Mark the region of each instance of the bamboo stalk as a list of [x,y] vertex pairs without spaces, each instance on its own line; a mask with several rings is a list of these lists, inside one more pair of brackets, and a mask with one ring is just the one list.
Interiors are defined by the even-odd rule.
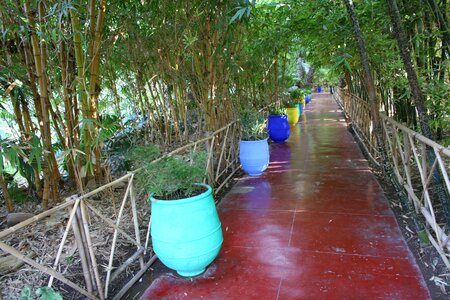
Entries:
[[[113,282],[127,267],[137,259],[141,257],[144,251],[144,248],[140,247],[142,248],[138,248],[136,252],[132,255],[121,265],[112,273],[110,278],[110,282]],[[145,268],[145,264],[144,264],[141,269]]]
[[215,138],[215,136],[214,134],[210,145],[209,146],[209,151],[207,163],[206,167],[209,184],[212,185],[214,184],[214,179],[212,175],[211,174],[213,171],[211,169],[212,166],[211,163],[213,155],[213,150]]
[[88,218],[87,212],[85,207],[84,202],[81,202],[81,214],[83,226],[84,231],[87,242],[88,249],[91,262],[94,273],[94,276],[96,284],[100,299],[103,300],[105,299],[103,292],[102,287],[100,276],[98,270],[98,266],[96,260],[95,254],[92,243],[89,230],[89,226],[87,218]]
[[144,255],[146,255],[147,251],[150,238],[151,233],[150,229],[151,231],[151,216],[150,214],[147,230],[146,239],[144,248],[145,252],[144,250]]
[[431,168],[429,173],[430,173],[425,182],[423,185],[423,188],[426,189],[428,188],[428,184],[429,184],[432,178],[434,170],[436,169],[438,161],[436,160],[435,160]]
[[[426,179],[426,173],[425,175],[422,169],[421,164],[421,163],[418,156],[417,150],[415,146],[411,136],[409,135],[408,135],[412,149],[414,157],[416,161],[418,170],[420,175],[423,188],[423,193],[421,198],[422,200],[422,196],[425,200],[425,207],[429,207],[428,203],[431,203],[431,201],[428,190],[428,184],[430,179],[431,181],[431,177],[428,177],[428,179]],[[434,170],[435,166],[433,165],[432,169]],[[433,164],[436,164],[436,160],[435,163]],[[422,142],[421,145],[423,145]]]
[[218,193],[222,188],[232,177],[240,168],[239,167],[237,168],[233,171],[232,172],[222,183],[220,186],[215,189],[214,193],[215,195],[218,194]]
[[137,246],[139,246],[135,240],[128,234],[115,224],[114,223],[111,219],[105,216],[98,210],[92,205],[89,202],[85,201],[85,205],[94,213],[106,223],[113,228],[123,235],[126,239]]
[[90,192],[79,196],[79,198],[84,199],[96,194],[106,189],[115,185],[120,182],[127,180],[129,177],[133,176],[133,173],[129,173],[115,180],[96,189]]
[[[440,154],[440,152],[438,149],[434,148],[434,151],[436,155],[437,160],[438,160],[441,171],[442,174],[444,178],[444,182],[446,183],[447,189],[450,193],[450,181],[448,175],[446,171],[446,167],[444,163]],[[430,173],[432,173],[431,171]]]
[[[131,183],[130,192],[130,197],[132,213],[133,220],[135,232],[137,248],[138,249],[142,248],[140,237],[139,227],[138,220],[136,205],[135,196],[133,186],[133,182]],[[143,255],[141,255],[139,259],[141,268],[144,268],[144,262]],[[129,181],[133,181],[133,176]]]
[[220,153],[217,169],[215,178],[215,182],[218,178],[218,176],[220,169],[225,148],[228,136],[229,130],[230,127],[227,127],[227,129],[225,133],[225,136],[222,142],[222,144],[221,155]]
[[2,239],[10,234],[15,232],[20,229],[28,225],[43,219],[44,218],[49,216],[56,212],[69,206],[74,204],[73,203],[77,200],[75,199],[77,198],[69,197],[67,202],[64,203],[56,207],[50,209],[39,214],[20,223],[6,229],[0,232],[0,239]]
[[78,210],[77,211],[77,218],[78,226],[80,229],[81,236],[82,240],[82,246],[86,255],[86,260],[89,272],[89,275],[91,279],[91,283],[94,291],[96,288],[95,273],[91,258],[90,257],[90,253],[88,243],[88,239],[86,231],[84,229],[82,210],[80,205]]
[[[403,154],[404,158],[404,169],[406,177],[407,184],[412,187],[413,186],[411,176],[411,166],[410,162],[411,152],[411,146],[409,143],[409,135],[405,133],[403,133],[403,144],[404,150]],[[415,204],[416,213],[419,213],[419,206]],[[411,201],[411,199],[408,200]]]
[[[64,230],[63,236],[60,243],[59,249],[58,249],[54,264],[53,265],[53,269],[55,269],[55,271],[59,263],[60,258],[66,240],[74,217],[80,201],[79,197],[75,202],[71,212],[68,219],[65,231]],[[51,287],[53,282],[54,277],[52,275],[49,280],[48,287]]]
[[426,228],[425,230],[427,231],[428,237],[431,242],[435,248],[438,252],[447,268],[450,269],[450,262],[446,255],[439,246],[436,241],[433,237]]
[[[0,172],[0,185],[2,189],[3,195],[8,212],[14,212],[14,205],[12,199],[8,190],[7,184],[4,179],[3,172]],[[2,157],[1,159],[3,159]]]
[[422,166],[424,177],[426,177],[427,173],[427,165],[428,167],[427,158],[427,152],[426,145],[423,143],[421,143],[421,150],[422,162]]
[[76,242],[79,253],[84,276],[87,289],[88,293],[93,291],[93,271],[89,262],[88,255],[87,257],[88,250],[84,247],[88,244],[85,243],[85,239],[81,230],[80,232],[81,216],[81,211],[79,205],[78,207],[76,217],[72,222],[73,229]]
[[[114,231],[112,245],[111,244],[111,249],[110,256],[107,269],[107,273],[105,283],[105,290],[104,294],[106,299],[108,296],[108,290],[110,282],[110,278],[112,269],[112,265],[114,258],[115,249],[117,240],[118,231],[116,228]],[[132,176],[129,181],[127,188],[120,207],[116,222],[116,227],[118,227],[120,223],[123,212],[126,202],[129,193],[131,188],[133,176]]]
[[157,257],[155,254],[146,264],[144,267],[144,269],[141,269],[130,281],[120,290],[118,294],[114,296],[113,300],[119,300],[123,297],[130,287],[132,287],[153,263],[156,261]]
[[42,272],[50,275],[54,277],[63,283],[69,286],[78,292],[82,294],[91,299],[97,299],[93,294],[88,292],[71,281],[67,279],[60,273],[48,267],[42,265],[38,263],[34,260],[21,253],[20,252],[1,241],[0,242],[0,249],[12,255],[18,259],[28,264]]
[[[437,225],[436,220],[433,215],[430,214],[426,208],[422,207],[421,210],[422,214],[427,222],[429,224],[433,227],[435,234],[436,232],[436,237],[441,237],[441,239],[438,244],[439,244],[440,248],[445,247],[450,251],[450,242],[449,242],[444,230],[441,226]],[[437,226],[433,226],[435,223],[436,225]]]
[[397,128],[407,133],[416,139],[435,149],[445,155],[449,157],[450,157],[450,149],[446,148],[443,146],[431,140],[416,132],[397,122],[392,119],[388,118],[383,114],[380,115],[386,120],[386,122],[392,125],[392,127]]

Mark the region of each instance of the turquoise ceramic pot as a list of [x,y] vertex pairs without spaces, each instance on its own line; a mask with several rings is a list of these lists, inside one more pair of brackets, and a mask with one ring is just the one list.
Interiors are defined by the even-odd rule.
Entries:
[[299,103],[295,105],[297,106],[299,113],[299,115],[300,117],[303,111],[303,109],[304,107],[302,103]]
[[154,251],[163,264],[170,268],[175,270],[182,276],[190,277],[198,275],[204,272],[206,267],[215,259],[219,252],[223,241],[223,236],[220,222],[212,194],[212,189],[209,185],[204,185],[208,191],[193,197],[176,200],[160,200],[150,196],[151,204],[151,215],[152,219],[151,230],[152,240]]
[[242,167],[245,172],[251,176],[258,176],[262,174],[262,172],[266,170],[269,164],[269,148],[267,139],[262,140],[252,141],[240,141],[240,156],[239,156]]

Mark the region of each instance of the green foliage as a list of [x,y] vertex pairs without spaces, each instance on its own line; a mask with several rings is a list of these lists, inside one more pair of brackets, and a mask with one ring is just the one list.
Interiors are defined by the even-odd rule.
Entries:
[[0,139],[0,172],[4,172],[7,167],[15,172],[17,172],[31,184],[34,180],[34,169],[40,172],[42,168],[41,162],[43,154],[43,150],[40,139],[36,135],[32,135],[28,141],[20,143],[11,139]]
[[37,297],[33,297],[32,290],[28,287],[25,288],[21,290],[21,295],[18,300],[32,300],[36,299],[43,300],[63,300],[61,294],[48,287],[42,287],[37,289],[35,293]]
[[273,107],[269,109],[269,115],[281,115],[286,114],[286,112],[285,108],[284,108]]
[[16,182],[14,182],[8,189],[9,193],[16,203],[22,204],[28,201],[32,200],[26,192],[19,188]]
[[159,156],[160,156],[160,151],[158,147],[152,144],[142,146],[138,146],[134,148],[124,156],[127,162],[131,164],[132,169],[136,169],[149,164],[153,161]]
[[425,85],[425,94],[428,96],[426,100],[426,105],[430,113],[430,126],[435,133],[441,130],[450,130],[450,90],[448,84],[444,82],[431,82]]
[[297,105],[297,103],[293,101],[288,101],[284,103],[284,106],[287,108],[295,108]]
[[100,131],[98,135],[98,140],[99,138],[102,142],[107,139],[114,135],[117,131],[119,131],[121,127],[120,120],[117,115],[107,114],[101,116],[101,124]]
[[[236,12],[232,17],[230,20],[230,24],[231,24],[237,20],[242,20],[244,16],[250,17],[251,11],[252,9],[255,5],[255,3],[251,4],[248,0],[246,6],[239,6],[235,8]],[[255,2],[255,0],[252,1]]]
[[301,97],[305,96],[305,91],[302,89],[296,88],[298,89],[293,89],[290,93],[291,100],[296,101],[298,101]]
[[139,154],[144,154],[141,152],[136,152],[134,157],[142,162],[145,161],[137,172],[137,181],[138,187],[153,194],[159,198],[185,198],[193,195],[199,188],[195,183],[201,183],[206,175],[206,167],[207,153],[204,151],[197,151],[184,156],[173,156],[165,157],[153,163],[147,161],[146,157],[139,159]]
[[266,124],[266,120],[259,112],[252,110],[243,110],[240,115],[240,119],[242,131],[242,137],[241,135],[242,140],[250,141],[255,140],[261,140],[267,138]]

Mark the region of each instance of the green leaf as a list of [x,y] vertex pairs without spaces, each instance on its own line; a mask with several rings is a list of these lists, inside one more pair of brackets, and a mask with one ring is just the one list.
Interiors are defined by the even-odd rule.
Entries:
[[17,299],[22,300],[33,300],[32,296],[32,292],[30,288],[28,287],[26,287],[21,290],[20,297]]
[[230,24],[232,24],[235,20],[239,19],[240,20],[246,11],[247,9],[247,7],[241,7],[243,8],[239,8],[235,14],[231,19],[229,23]]
[[62,296],[57,292],[55,292],[52,288],[46,287],[41,287],[36,290],[36,295],[41,296],[40,299],[41,300],[63,300]]

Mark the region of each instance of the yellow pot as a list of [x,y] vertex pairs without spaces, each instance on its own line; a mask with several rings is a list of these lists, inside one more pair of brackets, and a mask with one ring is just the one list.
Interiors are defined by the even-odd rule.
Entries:
[[294,108],[287,108],[286,111],[288,118],[288,123],[292,125],[294,125],[298,122],[299,116],[299,111],[297,107],[292,107]]

